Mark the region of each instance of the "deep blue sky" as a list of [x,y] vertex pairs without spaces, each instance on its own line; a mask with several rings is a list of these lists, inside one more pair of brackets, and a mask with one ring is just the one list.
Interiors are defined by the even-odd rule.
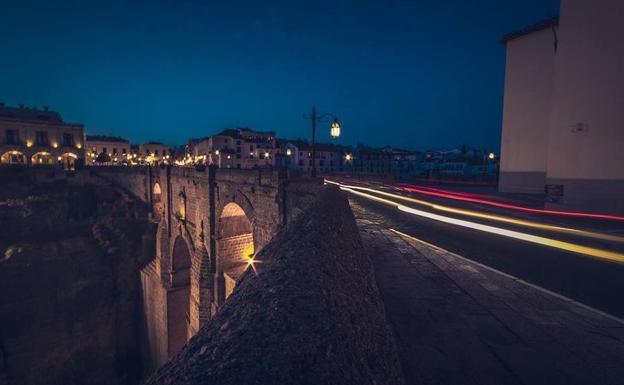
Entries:
[[[47,106],[62,113],[66,121],[85,123],[89,133],[120,135],[135,141],[157,140],[179,145],[189,138],[209,135],[223,128],[243,126],[261,130],[275,130],[280,137],[296,138],[309,135],[309,123],[301,117],[314,104],[319,110],[337,113],[343,124],[341,143],[354,144],[358,141],[373,145],[390,145],[418,149],[466,145],[498,149],[500,136],[505,49],[498,41],[503,34],[557,13],[559,0],[442,0],[234,1],[28,1],[0,0],[0,100],[12,105]],[[320,140],[328,140],[328,122],[322,127]]]

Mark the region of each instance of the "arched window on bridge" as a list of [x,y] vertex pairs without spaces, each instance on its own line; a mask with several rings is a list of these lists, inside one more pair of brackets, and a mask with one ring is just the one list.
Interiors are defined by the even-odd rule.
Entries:
[[162,192],[160,184],[156,182],[153,187],[152,192],[152,211],[154,219],[159,220],[161,219],[163,209],[162,198]]
[[217,234],[217,252],[218,264],[225,277],[225,299],[232,293],[237,279],[251,265],[253,268],[254,247],[253,230],[251,220],[247,216],[242,208],[238,204],[231,202],[226,205],[222,211],[218,219]]
[[171,289],[167,292],[167,308],[168,352],[170,357],[177,353],[184,345],[189,338],[190,310],[190,278],[191,258],[190,251],[185,241],[182,237],[177,237],[174,243],[172,255]]

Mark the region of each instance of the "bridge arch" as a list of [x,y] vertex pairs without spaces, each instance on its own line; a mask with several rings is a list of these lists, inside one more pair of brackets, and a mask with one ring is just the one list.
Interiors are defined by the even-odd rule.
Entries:
[[177,353],[184,345],[190,337],[189,325],[190,323],[190,294],[191,272],[192,257],[191,250],[186,240],[180,235],[174,241],[171,256],[171,286],[167,294],[167,310],[168,352],[170,357]]
[[223,206],[219,213],[217,225],[217,250],[218,268],[224,275],[224,299],[226,299],[232,292],[239,276],[248,268],[250,260],[254,257],[254,240],[253,217],[249,216],[251,206],[248,206],[246,211],[237,201],[231,201]]

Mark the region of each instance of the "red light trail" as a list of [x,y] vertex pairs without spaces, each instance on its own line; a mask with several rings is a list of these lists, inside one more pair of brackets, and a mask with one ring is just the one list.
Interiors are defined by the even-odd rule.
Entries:
[[570,217],[585,218],[609,220],[624,221],[624,217],[620,216],[604,214],[598,214],[579,212],[575,212],[551,210],[532,208],[521,206],[503,203],[485,199],[472,197],[468,194],[458,193],[436,189],[432,191],[411,185],[403,184],[396,184],[396,188],[410,192],[462,201],[483,204],[508,209],[531,213],[534,213],[548,215],[556,215]]

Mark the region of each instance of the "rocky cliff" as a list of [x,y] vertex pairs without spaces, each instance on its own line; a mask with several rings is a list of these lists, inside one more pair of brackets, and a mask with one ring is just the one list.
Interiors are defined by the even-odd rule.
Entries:
[[39,174],[25,170],[7,173],[5,169],[0,176],[0,309],[0,383],[15,384],[133,384],[139,381],[141,372],[138,341],[140,314],[138,268],[149,259],[153,248],[152,225],[146,221],[145,207],[111,187],[89,180],[58,176],[50,177],[50,181],[42,181]]

